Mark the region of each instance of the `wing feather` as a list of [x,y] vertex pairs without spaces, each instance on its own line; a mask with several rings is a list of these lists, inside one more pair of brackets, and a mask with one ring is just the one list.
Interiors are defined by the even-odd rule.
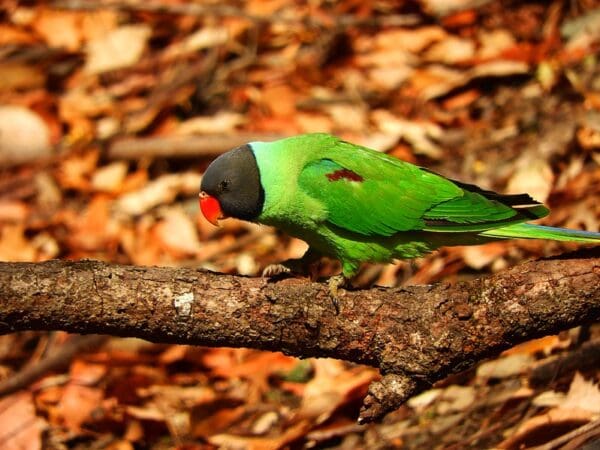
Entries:
[[[390,236],[398,232],[414,230],[441,231],[480,231],[547,215],[547,209],[526,195],[506,196],[490,191],[483,190],[475,186],[453,181],[435,173],[372,150],[341,141],[336,141],[334,146],[320,153],[321,159],[311,161],[303,169],[298,180],[300,189],[323,204],[327,212],[327,221],[343,229],[364,235]],[[528,205],[512,206],[526,200]]]

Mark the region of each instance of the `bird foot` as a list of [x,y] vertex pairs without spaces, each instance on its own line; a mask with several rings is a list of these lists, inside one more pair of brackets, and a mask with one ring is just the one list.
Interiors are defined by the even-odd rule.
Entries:
[[262,272],[262,277],[270,278],[275,277],[282,274],[289,274],[291,271],[291,269],[283,264],[278,263],[276,264],[269,264]]
[[349,281],[343,274],[339,274],[329,278],[328,282],[330,298],[331,298],[333,305],[336,311],[336,315],[340,313],[339,304],[339,289],[347,286]]
[[282,262],[268,265],[262,272],[262,277],[273,278],[281,275],[300,276],[311,276],[311,272],[309,270],[305,261],[301,258],[297,259],[289,259]]

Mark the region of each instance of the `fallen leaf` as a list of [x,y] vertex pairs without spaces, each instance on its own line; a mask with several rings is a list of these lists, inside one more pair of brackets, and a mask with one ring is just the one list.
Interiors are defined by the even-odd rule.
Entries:
[[261,100],[269,109],[274,116],[283,117],[289,117],[294,115],[296,111],[296,95],[292,88],[284,84],[278,84],[280,85],[268,86],[263,89],[261,93]]
[[478,37],[479,45],[477,51],[477,57],[482,60],[498,57],[506,50],[514,47],[517,43],[513,35],[510,31],[503,29],[495,29],[493,30],[483,30],[478,33]]
[[565,50],[571,52],[575,50],[587,50],[591,48],[594,43],[600,40],[600,9],[591,9],[588,13],[569,20],[565,20],[561,27],[561,33],[563,37],[568,39],[565,45]]
[[18,27],[5,23],[0,25],[0,45],[4,46],[11,45],[34,44],[37,40],[31,33],[24,30]]
[[528,193],[533,199],[543,203],[547,200],[551,192],[554,179],[554,175],[552,169],[549,164],[545,159],[537,158],[532,158],[528,156],[524,156],[517,163],[517,169],[508,182],[506,191],[513,194]]
[[452,413],[465,411],[468,407],[474,403],[475,399],[475,389],[471,386],[465,386],[451,385],[444,389],[436,401],[435,407],[439,415],[447,415]]
[[535,360],[535,358],[528,354],[518,353],[496,359],[491,361],[485,362],[477,368],[477,376],[481,378],[507,378],[521,374],[531,367]]
[[550,335],[538,339],[534,339],[515,346],[510,349],[503,352],[505,356],[522,353],[534,356],[537,354],[542,353],[548,355],[558,349],[567,349],[572,343],[571,339],[563,339],[558,335]]
[[8,93],[17,90],[34,89],[43,87],[46,83],[47,73],[43,70],[41,66],[17,62],[3,62],[0,66],[0,80],[3,80],[0,84],[0,93],[4,92]]
[[89,419],[92,412],[99,407],[104,396],[104,391],[101,389],[70,383],[64,388],[60,401],[52,411],[52,420],[63,424],[68,428],[74,431],[81,429],[81,425]]
[[418,53],[430,46],[434,43],[443,41],[449,37],[446,31],[441,26],[424,26],[413,29],[392,29],[377,33],[374,43],[377,48],[384,49],[399,49],[407,51],[411,53]]
[[221,448],[229,449],[252,450],[276,450],[284,448],[286,444],[290,443],[304,435],[310,428],[310,424],[306,421],[301,421],[293,425],[286,427],[285,431],[278,436],[270,438],[262,437],[252,437],[238,436],[230,434],[217,434],[208,438],[208,442]]
[[230,38],[227,28],[221,27],[204,27],[188,36],[180,42],[175,43],[165,50],[164,56],[168,58],[178,58],[187,54],[197,52],[203,49],[219,46],[226,44]]
[[494,242],[482,245],[464,247],[462,254],[464,260],[467,265],[473,269],[480,270],[504,255],[508,252],[508,247],[502,243]]
[[228,111],[221,111],[211,116],[201,117],[195,117],[179,124],[175,131],[176,134],[184,135],[197,134],[220,134],[233,133],[236,128],[246,122],[246,118],[241,114]]
[[442,128],[432,122],[415,122],[406,120],[391,114],[385,110],[376,110],[371,115],[373,120],[381,131],[389,135],[395,136],[398,140],[403,139],[413,146],[415,153],[424,154],[432,158],[441,158],[443,151],[435,141],[440,138],[443,132]]
[[79,50],[82,44],[83,38],[81,31],[80,15],[78,12],[61,10],[56,10],[48,8],[41,8],[32,24],[32,28],[40,35],[41,35],[50,47],[64,48],[70,52],[74,52]]
[[68,155],[65,159],[61,161],[60,165],[57,171],[57,180],[62,187],[66,189],[74,189],[86,191],[91,187],[90,178],[96,167],[99,156],[99,153],[96,149],[82,154],[76,153]]
[[84,212],[80,215],[71,217],[67,221],[71,229],[69,239],[69,243],[71,247],[77,250],[91,251],[106,250],[116,245],[119,231],[119,224],[112,216],[110,212],[112,204],[112,200],[104,195],[96,195],[90,202]]
[[8,166],[33,161],[39,158],[48,158],[52,153],[52,149],[50,143],[50,132],[48,127],[42,118],[34,112],[24,107],[6,105],[0,107],[0,166]]
[[117,161],[108,165],[98,168],[94,173],[91,180],[91,187],[96,190],[103,192],[116,193],[122,190],[128,169],[128,164],[124,161]]
[[563,404],[559,407],[569,409],[579,409],[588,411],[596,414],[600,414],[600,391],[599,386],[591,381],[586,381],[578,371],[572,381]]
[[152,32],[149,26],[141,24],[135,25],[125,25],[109,32],[103,36],[92,39],[88,42],[86,50],[86,63],[84,69],[88,74],[95,74],[128,67],[138,62],[142,55],[146,47],[147,42]]
[[157,240],[162,243],[165,249],[172,252],[175,256],[190,255],[198,253],[201,249],[201,245],[198,236],[197,230],[190,216],[179,206],[173,206],[162,211],[163,219],[157,223],[154,230],[154,234]]
[[171,203],[178,194],[190,195],[194,193],[197,194],[200,185],[201,177],[198,173],[191,172],[184,173],[164,175],[149,183],[139,190],[125,194],[116,201],[114,206],[116,211],[129,215],[140,215],[159,205]]
[[451,36],[434,44],[427,51],[424,58],[429,61],[447,64],[456,64],[471,59],[475,56],[475,44],[472,40]]
[[108,370],[107,365],[101,364],[89,363],[78,359],[73,361],[69,369],[69,376],[72,383],[80,385],[93,385],[99,382],[106,374]]
[[317,359],[313,360],[315,375],[305,386],[304,394],[298,414],[302,417],[309,418],[317,423],[323,423],[340,407],[348,402],[364,396],[369,384],[380,376],[375,370],[364,368],[347,369],[341,361],[329,359]]
[[22,224],[6,224],[0,228],[0,261],[15,261],[32,262],[37,260],[37,250],[30,240],[27,239],[25,235],[25,230]]
[[42,432],[47,424],[41,417],[37,418],[33,398],[31,393],[25,391],[21,391],[11,395],[6,396],[0,400],[0,422],[2,425],[0,428],[0,447],[4,450],[37,450],[42,448]]
[[420,0],[421,3],[426,11],[435,16],[442,17],[458,11],[470,9],[476,9],[490,2],[490,0]]
[[24,222],[30,212],[29,205],[22,201],[16,200],[11,201],[9,200],[0,200],[0,222]]
[[496,448],[503,449],[518,449],[531,447],[545,443],[575,428],[588,422],[593,418],[593,414],[587,411],[564,409],[559,407],[553,408],[542,414],[533,417],[520,424],[515,432],[508,438],[497,445]]

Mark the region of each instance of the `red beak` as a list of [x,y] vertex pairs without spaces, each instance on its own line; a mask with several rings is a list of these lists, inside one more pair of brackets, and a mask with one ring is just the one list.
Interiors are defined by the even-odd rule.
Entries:
[[213,225],[218,226],[218,220],[224,218],[220,203],[216,198],[211,196],[204,192],[199,193],[199,200],[200,208],[205,218]]

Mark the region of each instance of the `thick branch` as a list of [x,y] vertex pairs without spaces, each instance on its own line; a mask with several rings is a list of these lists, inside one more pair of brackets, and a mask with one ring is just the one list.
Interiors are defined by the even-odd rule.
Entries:
[[43,263],[0,263],[0,334],[21,330],[62,330],[86,334],[97,333],[144,338],[151,341],[216,346],[239,346],[282,351],[290,355],[333,357],[379,367],[385,376],[382,381],[372,386],[361,415],[362,420],[374,420],[433,382],[470,366],[485,357],[525,340],[600,319],[600,253],[589,251],[586,259],[571,257],[526,263],[495,275],[453,285],[418,286],[392,289],[376,288],[358,291],[342,291],[339,316],[335,311],[326,285],[297,279],[268,282],[264,279],[217,274],[200,270],[112,265],[93,261],[51,261]]

